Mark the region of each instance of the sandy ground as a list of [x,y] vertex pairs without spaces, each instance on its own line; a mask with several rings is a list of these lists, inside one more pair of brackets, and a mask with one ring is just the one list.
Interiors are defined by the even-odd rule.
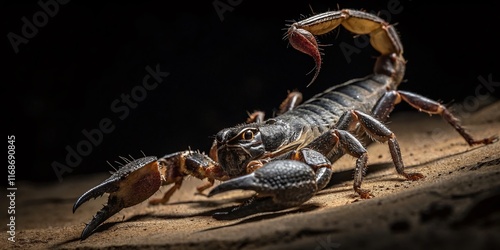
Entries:
[[[16,226],[16,243],[10,244],[5,233],[0,243],[0,249],[35,249],[53,248],[70,249],[109,248],[224,249],[352,249],[356,248],[373,249],[401,248],[410,249],[432,248],[447,249],[500,249],[500,146],[499,142],[486,146],[469,147],[459,135],[438,116],[429,117],[419,112],[393,113],[389,126],[398,136],[406,165],[410,171],[423,173],[427,178],[416,182],[409,182],[396,175],[386,144],[377,144],[369,147],[369,170],[362,187],[371,189],[375,197],[369,200],[358,200],[352,189],[352,174],[353,158],[345,157],[336,164],[336,173],[328,187],[300,207],[278,212],[257,214],[237,220],[218,221],[211,217],[213,213],[231,208],[251,194],[235,191],[210,198],[194,195],[194,187],[201,182],[190,178],[167,206],[150,206],[145,202],[124,210],[111,218],[86,240],[80,241],[79,236],[85,224],[106,201],[105,197],[85,203],[74,215],[71,206],[81,194],[108,177],[107,173],[85,176],[67,177],[63,183],[34,184],[26,182],[18,184]],[[473,135],[479,138],[500,133],[500,101],[466,118],[464,122]],[[160,196],[168,189],[165,187],[155,195]],[[1,207],[7,207],[4,198]]]

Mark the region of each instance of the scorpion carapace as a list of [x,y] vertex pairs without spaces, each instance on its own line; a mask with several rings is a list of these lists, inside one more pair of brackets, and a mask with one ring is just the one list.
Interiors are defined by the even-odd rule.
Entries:
[[215,179],[223,182],[210,191],[208,196],[235,189],[255,190],[256,195],[240,206],[225,212],[219,212],[213,216],[218,219],[232,219],[263,211],[274,211],[301,205],[326,186],[330,180],[335,161],[347,153],[356,158],[353,189],[362,198],[369,198],[373,196],[370,191],[361,188],[368,161],[366,146],[373,141],[386,142],[397,172],[406,180],[418,180],[424,177],[421,173],[406,173],[397,137],[384,123],[395,105],[403,101],[423,112],[440,115],[457,130],[469,145],[492,143],[499,138],[495,136],[475,140],[459,123],[458,119],[439,103],[419,95],[397,89],[403,78],[406,64],[401,43],[394,27],[375,15],[360,11],[346,9],[318,14],[290,25],[285,35],[294,48],[313,57],[316,63],[316,72],[311,82],[315,80],[320,70],[321,58],[315,36],[327,33],[340,25],[356,34],[369,34],[372,46],[382,54],[376,60],[373,74],[334,86],[300,104],[302,97],[299,92],[291,92],[280,106],[277,116],[265,121],[262,111],[251,114],[248,123],[221,130],[217,135],[209,154],[188,150],[166,155],[160,158],[146,157],[130,162],[102,183],[82,195],[75,203],[73,211],[90,199],[110,192],[108,203],[85,227],[80,239],[86,239],[104,221],[122,209],[136,204],[148,198],[163,185],[173,185],[162,198],[150,200],[150,204],[165,204],[174,192],[181,187],[184,177],[189,175],[201,179],[207,179],[208,183],[197,188],[200,193],[213,186]]

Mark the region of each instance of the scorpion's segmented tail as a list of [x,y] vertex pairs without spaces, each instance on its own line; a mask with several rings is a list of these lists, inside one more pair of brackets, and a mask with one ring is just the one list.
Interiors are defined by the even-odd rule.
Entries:
[[397,54],[395,55],[402,60],[403,48],[395,28],[384,20],[372,14],[355,10],[345,9],[337,11],[331,11],[316,15],[295,23],[291,24],[285,36],[289,39],[289,43],[296,49],[314,58],[316,71],[314,76],[309,85],[314,82],[320,71],[322,61],[315,35],[321,35],[329,32],[341,25],[351,32],[360,35],[366,34],[370,35],[370,42],[373,47],[383,55]]

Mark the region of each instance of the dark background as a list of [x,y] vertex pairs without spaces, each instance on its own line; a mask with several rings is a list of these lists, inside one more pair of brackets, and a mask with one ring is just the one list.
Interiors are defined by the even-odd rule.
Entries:
[[[243,122],[247,117],[246,111],[263,110],[270,115],[291,89],[299,89],[307,98],[331,85],[370,74],[377,53],[369,46],[351,57],[352,62],[348,63],[339,46],[342,41],[354,46],[353,37],[344,30],[319,37],[320,43],[333,45],[325,48],[321,75],[311,87],[305,88],[312,76],[307,74],[314,66],[312,59],[290,48],[282,38],[287,20],[298,20],[311,14],[310,6],[316,13],[339,8],[365,9],[369,11],[387,10],[389,1],[287,1],[277,2],[241,0],[220,19],[211,1],[176,1],[170,4],[158,1],[144,1],[134,4],[68,2],[59,9],[27,44],[21,44],[16,54],[6,36],[10,32],[21,34],[23,16],[31,19],[41,8],[36,1],[26,5],[11,1],[1,3],[2,42],[2,85],[5,133],[16,137],[16,180],[53,181],[58,179],[51,165],[56,162],[66,165],[67,146],[75,149],[85,138],[81,131],[97,129],[102,118],[110,119],[115,127],[114,131],[103,136],[102,141],[69,172],[62,174],[62,182],[66,176],[112,170],[105,161],[120,161],[120,156],[140,158],[143,154],[160,156],[189,148],[208,151],[214,134],[220,129]],[[429,5],[400,0],[403,12],[390,15],[390,23],[397,23],[407,60],[406,82],[400,87],[448,103],[458,103],[475,96],[475,90],[481,83],[477,77],[492,75],[494,81],[500,81],[498,58],[499,52],[498,26],[500,19],[494,6],[481,4]],[[147,92],[147,96],[123,120],[110,108],[111,103],[141,84],[148,65],[170,73],[155,89]],[[407,105],[399,105],[395,111],[409,109]],[[499,87],[492,95],[499,96]]]

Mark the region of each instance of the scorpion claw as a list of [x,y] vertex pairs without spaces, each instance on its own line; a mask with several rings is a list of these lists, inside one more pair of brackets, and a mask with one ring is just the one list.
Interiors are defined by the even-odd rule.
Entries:
[[233,209],[229,212],[218,213],[213,216],[217,219],[231,219],[253,213],[260,212],[274,211],[288,208],[300,205],[311,198],[316,192],[318,188],[315,179],[315,174],[311,167],[302,162],[293,160],[279,160],[272,161],[250,174],[229,180],[212,189],[208,196],[212,196],[224,192],[237,189],[250,190],[256,191],[258,194],[240,206]]
[[111,193],[117,190],[118,188],[119,187],[115,185],[115,180],[114,180],[110,178],[107,180],[86,192],[78,198],[73,207],[73,213],[84,203],[91,199],[92,198],[96,198],[101,196],[105,193]]
[[86,226],[81,235],[82,240],[90,236],[99,225],[122,209],[128,207],[135,205],[145,200],[154,194],[160,187],[164,178],[164,173],[162,173],[162,168],[155,157],[145,157],[130,162],[118,170],[110,177],[100,184],[86,192],[76,201],[73,207],[73,213],[84,203],[92,198],[96,198],[106,193],[110,193],[108,200],[108,204],[101,209]]
[[84,240],[90,236],[95,230],[98,226],[110,217],[119,212],[123,207],[117,206],[113,206],[105,205],[93,218],[85,227],[81,234],[80,239]]
[[252,173],[247,175],[232,179],[222,183],[211,190],[207,196],[208,197],[221,193],[233,190],[241,189],[242,190],[252,190],[256,191],[259,190],[259,186],[257,178],[255,177],[255,173]]

